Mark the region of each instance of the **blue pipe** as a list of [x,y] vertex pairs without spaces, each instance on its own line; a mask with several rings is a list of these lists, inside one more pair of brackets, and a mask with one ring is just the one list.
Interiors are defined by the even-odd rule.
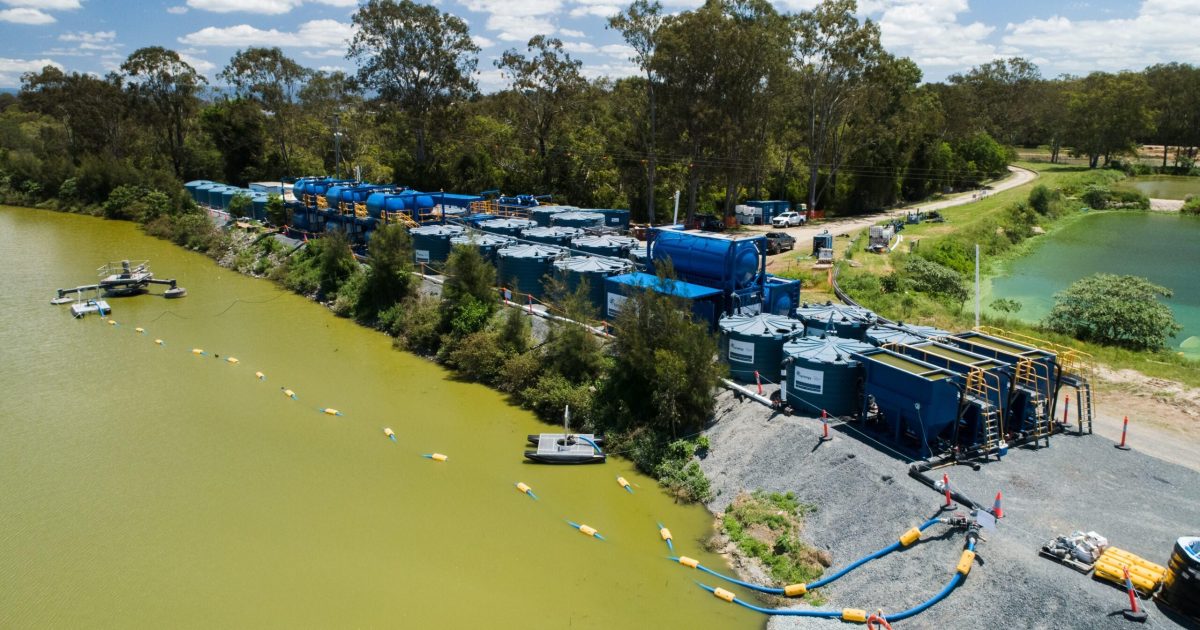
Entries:
[[595,442],[588,438],[581,435],[576,434],[576,437],[584,441],[590,445],[594,448],[597,454],[601,454],[603,452],[600,448]]
[[[836,580],[868,562],[886,555],[901,548],[901,543],[897,541],[882,549],[860,559],[850,564],[833,574],[811,583],[805,585],[805,590],[810,591],[826,585]],[[697,569],[724,580],[756,591],[770,594],[781,595],[785,592],[783,588],[768,587],[743,581],[714,571],[702,565],[697,565]],[[919,529],[923,532],[941,521],[937,518],[933,518],[920,525]],[[677,557],[671,559],[677,562]]]
[[[776,616],[792,616],[826,618],[840,618],[843,612],[839,610],[790,609],[771,609],[759,607],[744,601],[739,598],[733,598],[733,603],[740,605],[751,610],[765,614]],[[704,584],[697,582],[700,587],[711,593],[715,592],[714,588]]]
[[[956,571],[950,582],[938,593],[934,597],[914,607],[904,611],[890,615],[885,615],[884,618],[890,622],[903,620],[916,615],[926,610],[946,597],[962,582],[964,575]],[[975,544],[973,540],[968,542],[968,551],[974,551]]]

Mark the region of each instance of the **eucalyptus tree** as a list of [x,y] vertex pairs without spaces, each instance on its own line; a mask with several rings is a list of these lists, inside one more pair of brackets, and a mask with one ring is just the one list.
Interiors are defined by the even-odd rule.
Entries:
[[999,59],[982,64],[963,74],[953,74],[948,79],[948,83],[962,92],[965,108],[957,114],[964,120],[973,120],[976,124],[961,135],[966,136],[985,131],[1005,144],[1015,144],[1027,140],[1034,125],[1037,105],[1036,92],[1042,79],[1038,66],[1029,60],[1019,57]]
[[424,179],[430,158],[430,130],[433,119],[455,104],[475,94],[476,84],[473,78],[477,65],[479,48],[472,40],[465,21],[432,5],[415,3],[410,0],[369,0],[355,12],[352,21],[356,29],[346,56],[358,64],[357,79],[362,86],[377,93],[384,103],[397,105],[409,119],[415,141],[414,159],[419,178]]
[[182,176],[187,126],[199,108],[199,91],[206,80],[190,65],[181,59],[177,52],[157,46],[136,49],[120,67],[126,78],[126,83],[137,104],[143,109],[148,123],[157,131],[166,154],[170,157],[172,166],[177,176]]
[[1096,168],[1101,157],[1107,161],[1114,155],[1133,151],[1137,140],[1151,133],[1154,127],[1153,111],[1149,105],[1152,99],[1149,85],[1143,75],[1131,72],[1112,73],[1094,72],[1078,82],[1070,94],[1068,102],[1068,137],[1075,150],[1088,157],[1089,167]]
[[294,126],[296,100],[311,71],[285,55],[280,48],[251,47],[236,52],[220,75],[239,96],[256,99],[270,119],[269,128],[279,148],[280,159],[285,174],[292,174],[288,139]]
[[40,71],[22,75],[19,99],[25,109],[48,115],[61,120],[66,130],[71,159],[77,163],[85,154],[106,154],[121,157],[128,144],[124,140],[128,117],[121,76],[114,73],[101,77],[77,73],[67,73],[53,66],[46,66]]
[[1168,149],[1172,146],[1177,146],[1177,157],[1185,150],[1200,145],[1200,68],[1187,64],[1173,62],[1165,64],[1156,64],[1145,69],[1144,74],[1152,93],[1152,102],[1156,110],[1156,130],[1154,136],[1158,143],[1163,145],[1162,168],[1168,167]]
[[652,63],[658,42],[658,34],[663,22],[662,6],[658,0],[635,0],[629,7],[608,19],[608,27],[619,31],[634,53],[630,60],[638,64],[645,76],[646,103],[648,128],[645,133],[647,191],[646,196],[648,217],[651,224],[655,223],[655,183],[657,171],[657,120],[655,88],[659,78]]
[[517,95],[522,105],[518,120],[522,129],[534,139],[542,168],[542,184],[548,186],[551,178],[548,156],[548,145],[563,123],[581,104],[587,82],[580,73],[582,62],[573,58],[564,50],[561,40],[538,35],[529,40],[527,46],[528,57],[515,49],[505,51],[495,64],[505,78],[509,81],[511,92]]

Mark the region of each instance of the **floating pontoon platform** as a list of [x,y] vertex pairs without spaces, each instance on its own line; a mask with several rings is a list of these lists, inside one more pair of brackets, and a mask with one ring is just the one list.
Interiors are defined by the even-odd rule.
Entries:
[[99,281],[93,284],[57,290],[58,299],[73,293],[82,293],[93,290],[102,291],[108,296],[123,296],[139,294],[145,292],[150,284],[166,285],[170,287],[162,294],[169,299],[186,296],[186,289],[178,287],[175,279],[156,279],[147,266],[147,260],[137,261],[123,260],[118,262],[107,263],[97,269]]
[[525,451],[524,456],[534,462],[550,464],[581,464],[604,463],[607,456],[595,446],[593,436],[589,434],[556,434],[548,433],[539,435],[536,451]]

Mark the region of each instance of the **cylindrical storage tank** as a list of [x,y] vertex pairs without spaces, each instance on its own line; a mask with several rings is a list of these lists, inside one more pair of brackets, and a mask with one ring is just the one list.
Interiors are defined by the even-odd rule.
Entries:
[[412,239],[415,262],[420,263],[440,263],[446,261],[451,250],[451,239],[464,233],[464,228],[456,225],[430,225],[410,229],[409,233]]
[[735,291],[750,288],[758,282],[766,257],[766,240],[764,236],[730,236],[707,233],[675,231],[671,229],[655,228],[650,249],[651,261],[670,259],[681,279],[706,286]]
[[227,211],[234,196],[244,193],[241,189],[233,187],[227,187],[221,191],[220,198],[220,208]]
[[598,213],[604,215],[604,223],[605,227],[621,229],[623,230],[629,228],[630,218],[630,211],[623,209],[589,209],[588,212]]
[[1200,621],[1200,537],[1182,537],[1177,540],[1169,561],[1161,593],[1161,599],[1177,611],[1193,619]]
[[499,284],[522,294],[513,298],[519,302],[526,300],[524,294],[529,294],[536,298],[541,298],[545,293],[542,279],[553,270],[552,262],[563,255],[564,250],[540,244],[518,245],[500,249],[497,253],[497,277]]
[[539,227],[529,228],[522,231],[521,237],[526,240],[544,244],[560,246],[568,246],[571,239],[583,234],[582,230],[576,228],[559,226],[551,227]]
[[530,219],[534,220],[539,226],[550,226],[552,217],[557,214],[570,211],[576,210],[576,208],[558,205],[547,205],[534,207],[529,209],[529,213]]
[[258,192],[253,194],[251,198],[253,211],[253,218],[260,221],[265,221],[267,217],[266,210],[266,206],[270,196],[266,193]]
[[198,204],[209,206],[211,205],[210,198],[211,191],[215,189],[219,189],[225,186],[216,182],[199,185],[195,190],[195,199]]
[[601,235],[599,236],[583,236],[572,239],[571,244],[572,249],[603,256],[618,257],[626,257],[631,249],[638,244],[637,240],[631,237],[611,235]]
[[552,215],[550,219],[551,225],[578,228],[592,228],[604,226],[604,215],[592,212],[573,211],[559,213]]
[[452,237],[450,241],[452,246],[471,246],[476,248],[485,260],[494,262],[497,250],[516,244],[515,240],[505,236],[475,231],[471,231],[460,235]]
[[770,314],[736,315],[724,317],[718,323],[720,334],[720,358],[728,364],[732,378],[753,383],[757,371],[766,382],[779,382],[783,363],[783,348],[785,343],[804,334],[804,326],[800,321],[783,316]]
[[630,249],[628,257],[632,261],[639,264],[645,264],[648,262],[649,258],[648,250],[644,243]]
[[932,340],[940,340],[950,336],[949,332],[934,327],[913,325],[899,323],[894,325],[878,324],[872,326],[865,331],[864,340],[876,346],[882,346],[892,344],[904,345]]
[[573,256],[554,261],[553,265],[559,278],[564,282],[568,291],[575,292],[586,278],[588,286],[588,300],[596,310],[596,315],[601,316],[605,312],[607,302],[605,278],[630,272],[633,268],[630,263],[612,259],[587,256]]
[[833,416],[853,415],[858,412],[861,404],[859,388],[859,382],[863,372],[860,362],[853,357],[852,353],[870,351],[874,347],[857,340],[829,336],[825,337],[802,337],[794,339],[783,346],[785,369],[785,380],[786,398],[791,407],[803,413],[819,416],[822,410]]
[[828,302],[824,304],[802,304],[797,310],[797,317],[803,321],[808,329],[810,335],[826,333],[841,337],[862,340],[866,331],[875,321],[874,313],[860,307],[845,306]]
[[529,229],[538,226],[535,222],[527,219],[511,218],[502,218],[498,219],[492,219],[478,223],[478,228],[484,231],[507,236],[518,237],[523,230]]
[[198,201],[198,197],[197,190],[200,186],[212,183],[208,180],[195,180],[185,183],[185,189],[193,201]]

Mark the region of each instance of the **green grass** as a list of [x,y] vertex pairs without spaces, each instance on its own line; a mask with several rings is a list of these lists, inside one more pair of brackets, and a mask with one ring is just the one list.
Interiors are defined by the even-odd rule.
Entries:
[[[817,551],[800,540],[799,535],[802,528],[804,516],[815,508],[798,502],[792,493],[770,493],[758,491],[751,494],[740,494],[726,511],[720,523],[721,530],[738,548],[742,554],[759,560],[776,583],[781,585],[812,582],[824,572]],[[811,604],[819,606],[822,602],[818,596],[810,595],[808,599]]]

